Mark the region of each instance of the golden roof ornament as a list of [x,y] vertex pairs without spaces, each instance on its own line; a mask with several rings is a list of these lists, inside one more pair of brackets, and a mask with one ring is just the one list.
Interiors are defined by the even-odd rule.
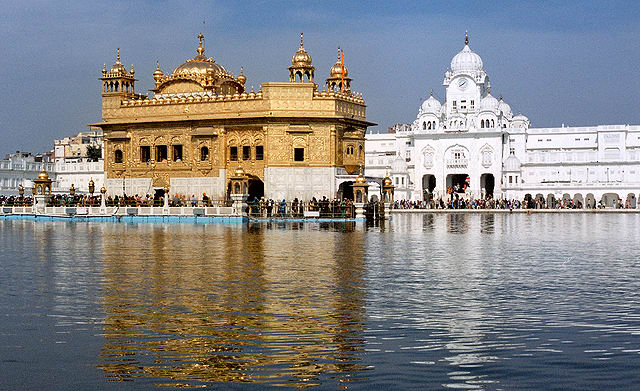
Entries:
[[312,62],[312,58],[306,51],[303,46],[303,34],[301,31],[300,38],[300,46],[296,53],[292,56],[292,66],[311,66]]
[[363,168],[361,164],[360,169],[360,171],[358,177],[356,179],[356,183],[363,184],[361,183],[366,183],[366,179],[362,173]]
[[465,30],[465,45],[468,45],[469,43],[468,34],[468,30]]
[[237,78],[238,83],[244,85],[246,81],[246,77],[243,73],[243,66],[241,66],[240,73],[238,77]]
[[433,90],[431,87],[430,92],[430,97],[433,97]]
[[48,174],[44,169],[39,173],[38,177],[39,179],[48,180],[49,178]]

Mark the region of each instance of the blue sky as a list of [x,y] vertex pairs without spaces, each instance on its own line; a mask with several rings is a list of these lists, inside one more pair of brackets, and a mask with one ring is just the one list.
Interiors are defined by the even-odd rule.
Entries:
[[203,1],[125,1],[93,2],[77,1],[3,2],[0,18],[1,65],[0,82],[4,95],[0,105],[1,154],[19,150],[39,152],[52,149],[54,140],[86,129],[85,124],[100,120],[100,73],[103,63],[113,64],[117,46],[126,65],[135,64],[138,93],[153,88],[152,74],[157,59],[164,70],[168,72],[195,54],[196,34],[203,30],[206,37],[206,54],[236,74],[243,65],[249,88],[264,81],[286,81],[291,57],[297,48],[300,31],[305,32],[305,47],[313,57],[317,82],[322,87],[331,65],[335,62],[337,46],[343,47],[354,91],[362,92],[368,106],[368,119],[379,124],[381,132],[394,123],[412,121],[431,87],[438,98],[444,100],[443,76],[453,56],[463,47],[465,29],[469,30],[471,48],[481,56],[491,80],[493,95],[502,94],[515,112],[522,112],[537,126],[620,124],[640,124],[640,68],[640,6],[636,2],[596,1],[574,2],[410,2],[380,1],[356,2],[315,2],[255,1],[233,2]]

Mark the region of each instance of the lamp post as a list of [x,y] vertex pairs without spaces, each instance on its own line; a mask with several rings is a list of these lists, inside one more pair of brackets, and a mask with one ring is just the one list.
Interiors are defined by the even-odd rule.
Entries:
[[104,208],[106,208],[106,202],[105,195],[107,190],[104,186],[100,189],[101,195],[101,207],[104,211]]
[[93,180],[91,179],[89,182],[88,189],[91,196],[93,196],[93,194],[95,190],[95,184]]
[[72,184],[69,190],[70,192],[70,194],[71,196],[75,196],[75,188],[73,184]]

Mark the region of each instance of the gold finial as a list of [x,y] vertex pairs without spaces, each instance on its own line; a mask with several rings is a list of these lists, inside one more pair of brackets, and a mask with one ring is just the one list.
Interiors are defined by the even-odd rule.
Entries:
[[488,93],[491,94],[491,87],[489,84],[488,89]]
[[243,75],[243,66],[241,66],[240,73],[240,75]]
[[301,32],[300,35],[300,48],[303,48],[303,32]]
[[156,62],[157,68],[156,66],[156,70],[160,70],[159,65],[159,60],[157,60]]
[[468,34],[468,30],[465,30],[465,45],[468,45],[469,43]]
[[251,93],[254,93],[254,87],[252,84],[251,89]]
[[120,59],[120,51],[118,47],[117,50],[117,55],[116,64],[121,64]]
[[502,94],[500,94],[499,99],[501,102],[503,99],[503,98]]
[[131,75],[135,74],[134,66],[132,63],[130,73]]
[[433,90],[431,87],[430,92],[430,97],[433,97]]
[[341,59],[341,48],[342,47],[338,46],[338,52],[337,57],[339,62]]
[[201,33],[200,32],[197,36],[197,37],[199,40],[199,45],[197,49],[197,53],[200,55],[203,55],[204,51],[204,35]]

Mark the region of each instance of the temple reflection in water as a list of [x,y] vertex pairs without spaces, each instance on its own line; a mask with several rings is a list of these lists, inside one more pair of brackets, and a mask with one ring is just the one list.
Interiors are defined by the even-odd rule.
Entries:
[[297,230],[267,231],[262,226],[135,226],[128,229],[117,226],[105,226],[103,231],[105,337],[100,366],[111,381],[126,381],[141,377],[166,378],[168,386],[196,386],[202,382],[271,382],[297,386],[312,385],[317,375],[335,372],[337,381],[347,381],[357,372],[366,368],[359,363],[364,344],[363,233],[345,227],[346,233],[321,231],[317,227],[309,228],[300,224]]

